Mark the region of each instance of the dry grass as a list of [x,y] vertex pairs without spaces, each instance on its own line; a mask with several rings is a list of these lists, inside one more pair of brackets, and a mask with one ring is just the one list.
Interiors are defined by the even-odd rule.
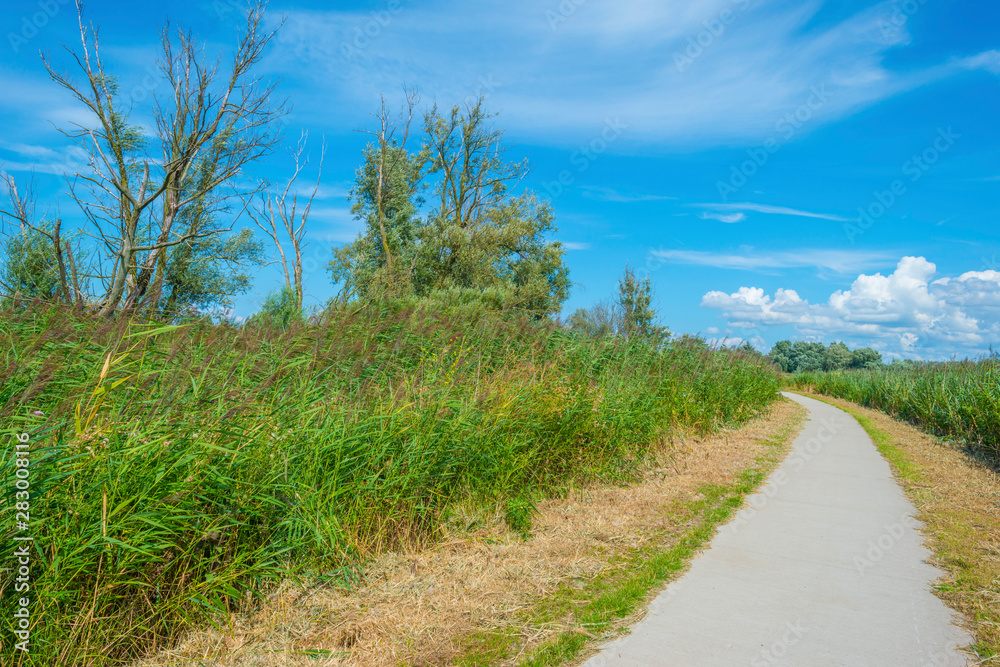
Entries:
[[946,573],[936,587],[936,594],[951,607],[964,616],[975,638],[976,646],[982,657],[1000,655],[1000,476],[997,469],[978,457],[977,453],[958,444],[938,439],[881,412],[828,396],[812,395],[818,399],[850,409],[869,420],[874,427],[888,436],[903,461],[891,461],[904,488],[918,510],[920,520],[927,525],[928,547],[934,552],[936,565]]
[[[462,652],[464,639],[474,632],[507,627],[528,651],[567,627],[549,623],[540,630],[526,623],[523,612],[563,584],[580,586],[610,566],[616,556],[645,543],[649,536],[681,531],[670,510],[697,497],[697,489],[706,484],[729,484],[737,473],[753,465],[776,432],[800,420],[805,410],[793,402],[779,401],[766,418],[755,420],[745,427],[703,439],[688,439],[664,451],[660,467],[648,471],[643,482],[627,487],[592,487],[572,490],[565,498],[540,502],[531,538],[524,540],[506,529],[500,517],[455,517],[440,545],[414,553],[388,553],[366,566],[364,583],[353,592],[323,586],[309,590],[285,584],[251,617],[234,618],[228,628],[191,633],[175,648],[138,663],[142,667],[186,664],[266,666],[303,665],[360,666],[449,664]],[[477,520],[485,526],[468,530]]]

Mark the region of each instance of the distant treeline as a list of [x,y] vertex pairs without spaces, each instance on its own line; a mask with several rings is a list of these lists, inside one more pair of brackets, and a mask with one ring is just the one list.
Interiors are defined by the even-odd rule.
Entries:
[[774,344],[767,357],[784,372],[793,373],[824,370],[829,371],[848,369],[871,369],[881,367],[883,363],[881,353],[869,347],[852,350],[842,342],[831,343],[828,347],[819,342],[792,341],[784,340]]

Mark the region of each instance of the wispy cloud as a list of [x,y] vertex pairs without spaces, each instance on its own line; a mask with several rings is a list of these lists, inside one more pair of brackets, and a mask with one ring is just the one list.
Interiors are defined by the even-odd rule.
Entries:
[[692,206],[702,207],[716,211],[751,211],[768,214],[783,215],[822,219],[841,222],[853,221],[853,219],[831,214],[813,212],[780,206],[750,203],[699,203]]
[[585,197],[601,201],[626,203],[672,200],[677,198],[673,196],[654,194],[621,192],[612,188],[599,186],[581,186],[580,190]]
[[830,271],[840,274],[847,274],[883,266],[898,254],[888,252],[866,251],[843,251],[820,249],[805,249],[793,251],[769,252],[748,248],[739,253],[725,253],[706,251],[661,249],[651,251],[651,255],[667,262],[714,267],[714,268],[772,272],[777,269],[800,268],[812,268]]
[[314,207],[310,213],[310,222],[320,224],[313,226],[314,231],[308,235],[315,240],[339,243],[345,243],[353,241],[363,229],[364,225],[363,221],[355,219],[349,208],[343,207]]
[[565,249],[570,250],[587,250],[591,247],[589,243],[583,242],[572,242],[562,241],[561,244]]
[[[559,4],[526,0],[472,3],[455,0],[432,0],[418,5],[407,4],[348,60],[343,51],[372,18],[368,12],[292,10],[268,66],[276,72],[312,80],[317,93],[307,102],[316,116],[344,115],[357,122],[383,91],[399,90],[404,83],[434,94],[443,106],[474,96],[484,76],[496,82],[489,103],[503,110],[506,127],[541,143],[570,146],[593,138],[608,117],[620,117],[629,127],[618,146],[644,151],[663,145],[715,144],[774,135],[776,122],[805,105],[814,87],[824,85],[829,97],[814,114],[810,129],[840,119],[900,93],[972,69],[996,71],[998,59],[992,51],[919,69],[892,70],[885,62],[885,53],[911,41],[905,26],[886,32],[898,3],[888,0],[835,21],[817,16],[824,3],[818,0],[791,3],[778,0],[756,0],[734,12],[734,21],[682,72],[673,62],[721,11],[741,5],[730,0],[706,0],[696,3],[633,1],[580,3],[566,21],[553,26],[545,14]],[[330,105],[341,94],[349,98]]]
[[736,223],[745,219],[746,215],[741,211],[733,213],[728,213],[705,211],[698,216],[703,219],[711,219],[726,223]]

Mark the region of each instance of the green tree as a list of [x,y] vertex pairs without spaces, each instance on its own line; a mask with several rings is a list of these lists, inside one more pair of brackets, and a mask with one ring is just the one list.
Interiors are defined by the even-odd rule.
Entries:
[[823,370],[828,371],[840,370],[848,367],[851,364],[852,354],[849,348],[842,342],[833,342],[827,349],[824,357]]
[[374,115],[378,124],[377,129],[368,133],[375,137],[365,150],[361,167],[356,171],[355,184],[349,196],[355,218],[364,221],[365,227],[355,242],[334,250],[334,258],[329,267],[334,283],[340,283],[342,300],[358,299],[371,300],[412,294],[419,231],[423,223],[416,214],[424,201],[420,193],[425,186],[424,177],[429,158],[429,149],[425,147],[414,155],[407,148],[416,99],[415,93],[408,91],[403,109],[399,114],[391,113],[383,96],[379,111]]
[[[463,111],[456,106],[446,118],[435,108],[425,116],[426,143],[418,154],[409,153],[402,142],[393,143],[395,125],[387,117],[383,102],[377,142],[368,147],[352,193],[354,215],[365,221],[365,229],[353,243],[335,250],[329,267],[333,281],[341,286],[342,300],[367,300],[407,295],[444,299],[454,304],[479,299],[491,309],[528,311],[540,316],[556,314],[568,295],[569,280],[561,245],[545,238],[556,230],[551,208],[528,191],[515,196],[509,190],[525,175],[525,163],[508,163],[503,159],[502,132],[493,128],[480,100]],[[425,180],[430,178],[436,205],[422,221],[417,217]]]
[[652,306],[652,287],[648,277],[638,280],[633,270],[627,264],[623,274],[619,281],[619,291],[618,304],[621,312],[620,329],[619,333],[627,337],[636,336],[660,342],[668,338],[670,334],[668,328],[655,325],[656,314]]
[[798,372],[822,370],[823,368],[826,351],[825,346],[821,343],[817,342],[795,341],[792,346],[792,364],[794,368],[793,372]]
[[769,353],[767,357],[784,372],[794,372],[795,369],[792,354],[792,343],[788,340],[776,342]]
[[[401,146],[390,146],[384,150],[373,143],[365,149],[362,167],[357,170],[355,184],[349,196],[355,218],[364,222],[364,229],[355,241],[334,250],[334,257],[329,266],[334,283],[339,283],[345,299],[357,298],[368,300],[414,292],[412,275],[415,268],[419,236],[423,223],[418,216],[419,207],[425,202],[420,194],[426,161],[425,155],[411,153]],[[384,167],[381,182],[377,173],[383,160],[392,168]]]
[[51,233],[54,224],[46,221],[39,224],[39,230],[25,227],[18,232],[8,236],[4,244],[4,258],[0,273],[0,283],[7,298],[17,295],[25,299],[41,299],[47,301],[54,301],[61,286],[56,266],[55,249],[50,239],[45,232]]
[[425,115],[426,146],[430,161],[429,175],[437,179],[433,191],[436,203],[421,234],[414,277],[417,293],[423,295],[439,289],[491,290],[502,295],[503,307],[529,311],[541,316],[555,314],[568,295],[569,281],[561,245],[544,238],[556,230],[551,207],[529,192],[514,196],[511,191],[527,173],[527,162],[506,162],[501,130],[491,124],[494,116],[486,112],[480,98],[463,110],[456,106],[446,117],[435,108]]
[[237,233],[225,236],[211,235],[198,240],[186,242],[176,247],[170,255],[164,275],[164,295],[160,301],[159,309],[167,317],[186,315],[214,307],[230,307],[236,294],[246,293],[252,285],[252,275],[247,271],[248,265],[261,265],[263,255],[263,244],[253,238],[251,230],[245,229]]
[[[97,31],[82,17],[82,4],[77,3],[81,49],[69,52],[78,76],[69,76],[43,56],[43,64],[51,80],[87,110],[93,121],[66,132],[88,154],[87,168],[76,174],[70,193],[87,218],[86,233],[94,242],[90,249],[91,263],[105,291],[95,309],[104,317],[160,305],[171,255],[177,246],[196,243],[229,230],[220,227],[198,231],[185,222],[185,210],[193,207],[217,208],[233,197],[241,196],[239,185],[247,166],[268,153],[279,140],[280,131],[275,121],[286,111],[272,84],[267,84],[255,71],[276,32],[266,30],[265,5],[258,3],[247,7],[245,26],[237,41],[227,69],[213,61],[189,31],[161,31],[161,48],[156,70],[162,74],[161,93],[150,111],[150,122],[142,127],[130,121],[134,101],[121,89],[114,75],[106,70]],[[147,137],[145,126],[153,130]]]
[[567,322],[570,329],[593,338],[604,338],[612,335],[619,330],[620,315],[616,305],[611,305],[606,301],[602,301],[587,309],[578,309],[572,313]]
[[859,369],[868,369],[877,368],[882,365],[882,355],[877,351],[869,347],[856,349],[852,353],[850,364],[850,368]]
[[[0,290],[5,299],[18,298],[28,300],[39,299],[49,302],[82,302],[86,279],[79,275],[78,267],[83,267],[84,259],[79,244],[79,233],[72,234],[70,239],[63,239],[60,235],[61,221],[44,220],[35,224],[22,224],[18,231],[8,235],[3,244],[3,259],[0,265]],[[57,242],[62,251],[56,252]]]
[[260,325],[276,326],[286,328],[305,319],[302,308],[298,306],[297,294],[293,286],[284,285],[277,290],[271,292],[266,298],[261,310],[254,314],[247,322],[247,326]]

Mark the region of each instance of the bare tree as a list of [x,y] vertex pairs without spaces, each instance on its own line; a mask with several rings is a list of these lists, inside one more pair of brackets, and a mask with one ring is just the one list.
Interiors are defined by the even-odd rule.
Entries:
[[[266,183],[262,183],[259,204],[255,207],[248,207],[248,212],[255,223],[271,240],[276,247],[285,278],[286,287],[294,291],[298,309],[302,308],[304,296],[302,268],[302,251],[306,225],[313,202],[319,190],[326,149],[324,142],[321,152],[316,182],[305,205],[299,210],[297,193],[292,192],[296,180],[309,161],[308,157],[303,158],[309,133],[303,132],[297,147],[293,154],[296,167],[282,191],[273,193],[267,191]],[[286,237],[290,243],[293,255],[290,259],[284,250],[283,241]],[[289,193],[292,199],[289,205]]]
[[[274,85],[261,82],[252,72],[275,33],[262,28],[265,3],[251,5],[229,69],[221,72],[220,62],[208,63],[190,32],[171,32],[169,25],[161,31],[162,55],[158,65],[169,94],[157,99],[152,118],[160,155],[154,156],[140,127],[129,124],[130,102],[121,95],[115,78],[105,72],[97,29],[83,22],[82,4],[76,0],[81,44],[79,53],[67,48],[83,76],[82,83],[56,71],[46,56],[42,59],[50,78],[88,108],[96,120],[94,128],[77,125],[64,133],[80,142],[89,156],[89,171],[76,174],[70,192],[89,222],[89,232],[104,254],[101,271],[105,292],[98,309],[101,315],[133,311],[159,299],[169,254],[176,245],[230,231],[232,226],[203,231],[179,222],[179,212],[189,205],[222,209],[229,198],[239,195],[232,182],[245,166],[269,152],[278,140],[275,119],[286,112],[284,103],[273,104]],[[80,193],[80,181],[90,195]]]

